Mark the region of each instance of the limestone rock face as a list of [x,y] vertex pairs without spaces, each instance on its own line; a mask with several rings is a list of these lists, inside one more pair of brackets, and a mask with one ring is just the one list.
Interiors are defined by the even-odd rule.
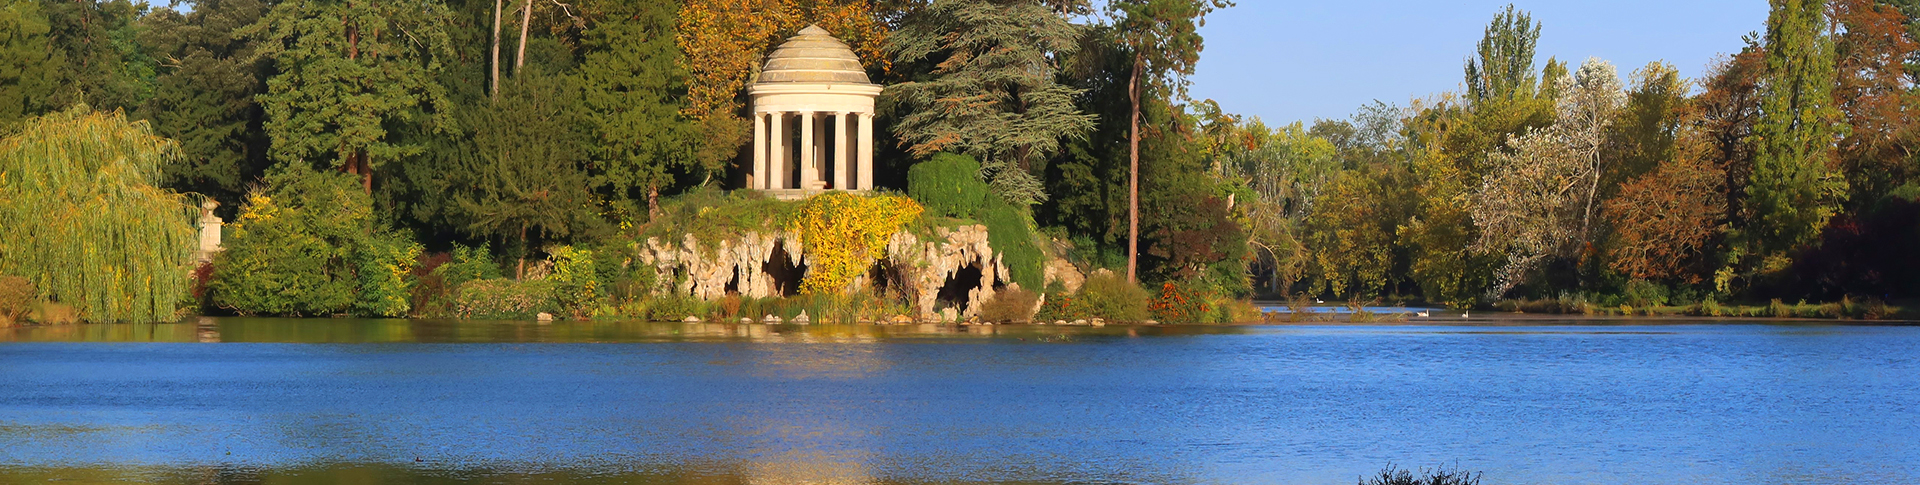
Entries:
[[797,237],[784,231],[766,233],[754,232],[732,239],[718,241],[711,249],[705,248],[692,234],[687,234],[678,245],[661,243],[656,237],[636,245],[638,263],[653,265],[664,280],[671,280],[670,275],[681,274],[685,276],[674,291],[710,301],[727,296],[727,284],[738,278],[737,291],[746,297],[763,298],[779,295],[775,282],[765,267],[773,262],[776,247],[783,250],[793,266],[802,265],[805,255]]
[[969,317],[977,315],[980,305],[994,295],[994,283],[1010,281],[1006,267],[988,243],[988,232],[983,224],[953,228],[937,228],[934,241],[922,241],[915,235],[904,232],[894,234],[890,240],[887,249],[889,264],[900,273],[908,287],[913,289],[914,302],[922,320],[933,320],[936,316],[934,309],[940,289],[951,279],[959,276],[962,270],[972,266],[980,272],[979,280],[967,294],[967,303],[958,316]]
[[[767,269],[782,252],[791,267],[805,267],[808,253],[796,235],[783,231],[769,230],[704,244],[689,233],[676,244],[652,238],[634,245],[636,263],[650,265],[661,275],[662,285],[675,285],[664,289],[710,301],[727,296],[729,282],[742,297],[761,298],[780,296],[780,284]],[[965,306],[957,311],[960,318],[977,316],[980,304],[994,296],[996,283],[1010,282],[1008,270],[988,242],[988,232],[984,225],[938,228],[928,241],[906,231],[891,235],[879,265],[886,270],[889,288],[896,288],[910,297],[921,320],[933,320],[939,316],[934,310],[941,290],[952,280],[969,268],[979,271],[977,281],[954,282],[967,289]],[[860,276],[845,291],[857,291],[875,286],[868,276]],[[800,275],[788,275],[794,285]]]
[[1061,283],[1068,293],[1077,292],[1087,278],[1072,263],[1064,259],[1055,257],[1048,259],[1043,269],[1043,283],[1051,283],[1057,281]]

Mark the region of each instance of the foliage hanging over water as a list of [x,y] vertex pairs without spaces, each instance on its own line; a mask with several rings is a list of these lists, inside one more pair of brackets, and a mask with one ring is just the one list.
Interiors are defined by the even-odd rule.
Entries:
[[146,122],[128,121],[122,113],[97,113],[84,106],[25,122],[16,134],[0,141],[0,229],[0,273],[29,278],[39,290],[38,296],[76,307],[83,319],[99,322],[173,320],[177,306],[189,289],[187,270],[195,242],[193,219],[199,212],[185,196],[154,187],[163,167],[180,155],[174,142],[153,135]]

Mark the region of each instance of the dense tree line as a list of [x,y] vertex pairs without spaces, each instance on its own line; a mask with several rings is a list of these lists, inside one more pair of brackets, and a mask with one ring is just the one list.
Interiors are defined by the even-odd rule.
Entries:
[[1920,288],[1915,257],[1901,248],[1918,242],[1914,181],[1916,46],[1912,6],[1904,2],[1774,0],[1763,35],[1746,39],[1747,47],[1718,59],[1700,80],[1681,79],[1674,67],[1657,61],[1625,75],[1604,60],[1536,65],[1534,47],[1544,28],[1511,6],[1495,18],[1464,70],[1463,89],[1398,105],[1365,106],[1351,119],[1273,127],[1213,113],[1203,123],[1218,167],[1262,206],[1248,219],[1257,277],[1277,291],[1292,289],[1344,297],[1416,296],[1462,307],[1505,298],[1559,298],[1617,294],[1651,286],[1676,299],[1902,298]]
[[[948,152],[978,159],[978,180],[1082,266],[1109,268],[1131,280],[1178,283],[1218,296],[1315,294],[1342,299],[1400,298],[1467,307],[1503,299],[1615,294],[1650,285],[1691,299],[1905,297],[1920,287],[1910,246],[1917,241],[1915,81],[1920,79],[1912,1],[1774,0],[1763,33],[1692,81],[1662,62],[1623,72],[1604,60],[1537,62],[1535,43],[1550,32],[1514,6],[1498,13],[1466,62],[1461,89],[1397,104],[1373,102],[1347,119],[1269,125],[1187,97],[1187,81],[1205,48],[1199,27],[1225,0],[735,0],[204,0],[164,7],[119,0],[0,0],[0,134],[20,130],[26,120],[82,105],[90,112],[122,112],[179,147],[152,177],[158,186],[217,200],[240,234],[307,234],[320,280],[299,291],[330,292],[325,305],[285,309],[288,314],[391,308],[391,295],[348,295],[341,278],[396,278],[404,255],[488,243],[513,259],[512,274],[551,244],[603,245],[630,238],[659,214],[663,197],[739,184],[749,130],[745,92],[770,47],[807,24],[820,24],[855,48],[875,82],[884,83],[877,181],[905,192],[908,167]],[[301,215],[246,227],[268,209]],[[301,259],[267,253],[241,255],[260,263]]]

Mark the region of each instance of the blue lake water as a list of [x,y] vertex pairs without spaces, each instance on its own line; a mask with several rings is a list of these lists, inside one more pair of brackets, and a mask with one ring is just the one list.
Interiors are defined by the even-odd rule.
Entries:
[[1481,471],[1487,484],[1920,484],[1920,327],[1749,325],[1122,327],[934,327],[465,322],[354,320],[207,319],[196,323],[0,329],[0,482],[309,483],[567,483],[1351,483],[1389,463],[1413,467],[1442,464]]

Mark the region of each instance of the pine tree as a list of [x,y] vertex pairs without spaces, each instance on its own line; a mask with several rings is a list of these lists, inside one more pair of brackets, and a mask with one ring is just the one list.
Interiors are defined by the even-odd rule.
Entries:
[[539,74],[517,75],[503,84],[499,100],[474,107],[462,118],[463,125],[472,127],[476,157],[464,158],[447,173],[458,218],[467,234],[513,244],[504,247],[517,247],[523,260],[533,241],[587,234],[605,225],[596,212],[593,184],[586,169],[588,152],[579,148],[587,144],[587,128],[578,109],[580,93],[568,77]]
[[944,151],[968,153],[983,161],[983,174],[1004,200],[1029,205],[1047,199],[1040,182],[1030,174],[1035,162],[1058,152],[1062,139],[1080,137],[1093,127],[1094,116],[1080,113],[1073,101],[1082,91],[1056,83],[1057,59],[1069,55],[1076,46],[1079,29],[1051,9],[1033,0],[970,1],[936,0],[912,16],[887,42],[898,63],[938,62],[931,80],[894,85],[890,92],[912,108],[893,128],[917,157]]
[[266,166],[266,139],[261,127],[265,117],[254,97],[265,90],[265,79],[270,73],[269,63],[254,56],[254,40],[236,35],[237,31],[259,20],[270,6],[259,0],[200,0],[193,10],[183,13],[164,8],[144,17],[141,44],[156,56],[165,59],[155,83],[155,93],[134,114],[151,122],[156,133],[180,142],[184,162],[167,166],[162,180],[171,187],[215,196],[236,205],[244,183],[258,176]]

